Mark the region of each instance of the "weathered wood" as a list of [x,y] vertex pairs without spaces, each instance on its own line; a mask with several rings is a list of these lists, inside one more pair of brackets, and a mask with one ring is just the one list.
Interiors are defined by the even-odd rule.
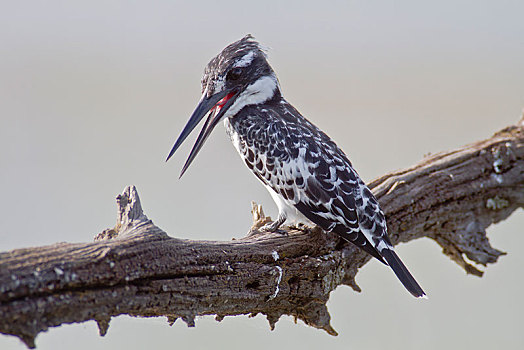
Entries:
[[[0,332],[17,336],[31,348],[35,347],[34,338],[41,332],[61,324],[97,320],[101,335],[106,334],[111,317],[123,314],[138,316],[166,316],[170,323],[181,317],[190,327],[195,325],[194,316],[214,314],[219,321],[226,316],[261,313],[266,315],[272,329],[282,314],[292,315],[335,336],[326,306],[331,291],[343,283],[359,291],[355,281],[356,272],[371,258],[349,244],[344,243],[334,235],[305,227],[289,228],[289,235],[263,234],[256,230],[267,221],[260,207],[253,205],[254,225],[249,236],[228,242],[184,240],[170,237],[145,217],[135,187],[127,187],[122,195],[117,197],[118,218],[116,227],[98,234],[94,243],[59,244],[0,253]],[[484,265],[495,262],[503,253],[491,247],[484,231],[489,225],[505,219],[516,209],[524,206],[524,127],[522,119],[518,125],[501,130],[489,139],[452,151],[429,156],[413,167],[388,174],[374,181],[370,185],[386,214],[393,244],[427,236],[439,243],[445,253],[469,273],[479,276],[483,273],[463,258]]]

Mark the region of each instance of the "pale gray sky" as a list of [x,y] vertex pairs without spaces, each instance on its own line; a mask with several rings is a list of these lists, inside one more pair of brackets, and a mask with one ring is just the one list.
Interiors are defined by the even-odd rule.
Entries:
[[[137,185],[147,215],[171,235],[184,238],[226,240],[246,232],[250,224],[250,200],[257,200],[273,215],[277,212],[268,194],[239,159],[222,128],[218,127],[182,180],[177,178],[191,145],[190,140],[167,165],[165,157],[200,97],[200,80],[205,64],[226,45],[250,32],[270,49],[270,60],[280,80],[285,96],[309,119],[327,132],[347,153],[365,181],[419,161],[424,154],[448,149],[490,136],[492,132],[517,121],[524,105],[524,2],[442,1],[334,1],[320,7],[317,2],[291,1],[237,2],[121,1],[47,2],[0,1],[0,191],[1,195],[0,250],[55,243],[89,241],[96,233],[113,225],[116,215],[114,197],[127,185]],[[520,210],[505,222],[488,230],[494,247],[509,252],[480,279],[468,276],[445,256],[434,242],[425,239],[398,247],[399,253],[430,296],[429,301],[417,301],[404,291],[391,271],[372,261],[357,276],[363,292],[358,294],[343,286],[333,293],[328,305],[339,337],[332,337],[284,317],[270,333],[265,319],[227,318],[219,324],[210,317],[199,319],[194,330],[181,323],[169,328],[165,319],[134,319],[122,316],[112,321],[107,337],[99,338],[94,322],[51,329],[37,338],[38,349],[111,349],[123,347],[130,349],[183,347],[244,349],[292,346],[308,349],[364,349],[521,348],[524,344],[521,319],[524,258],[522,254],[524,215]],[[23,349],[22,343],[12,337],[0,336],[0,349]]]

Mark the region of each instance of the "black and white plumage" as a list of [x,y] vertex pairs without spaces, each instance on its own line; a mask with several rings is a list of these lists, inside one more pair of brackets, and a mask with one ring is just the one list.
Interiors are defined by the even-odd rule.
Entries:
[[202,98],[186,126],[169,154],[168,160],[205,115],[208,116],[180,176],[184,173],[218,122],[223,119],[227,131],[235,147],[246,164],[266,187],[278,206],[279,215],[276,221],[266,226],[265,230],[276,231],[289,218],[294,217],[316,224],[326,231],[332,231],[391,267],[404,286],[416,297],[426,297],[424,292],[395,253],[388,237],[385,217],[375,197],[361,179],[344,153],[327,135],[306,119],[290,104],[283,98],[277,78],[267,61],[265,53],[254,39],[249,35],[228,46],[207,65],[202,81]]

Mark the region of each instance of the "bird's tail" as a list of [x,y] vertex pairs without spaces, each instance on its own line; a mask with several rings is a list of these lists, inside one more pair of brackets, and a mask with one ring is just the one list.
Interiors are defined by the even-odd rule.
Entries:
[[398,278],[408,291],[414,296],[418,298],[427,298],[426,294],[411,274],[395,252],[391,249],[385,248],[380,252],[388,264],[392,269]]

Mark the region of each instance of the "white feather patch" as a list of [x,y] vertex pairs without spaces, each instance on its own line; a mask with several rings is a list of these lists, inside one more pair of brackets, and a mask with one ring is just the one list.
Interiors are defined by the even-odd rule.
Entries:
[[251,51],[245,55],[238,61],[233,65],[233,67],[238,68],[245,67],[249,66],[252,62],[255,56],[255,52],[253,51]]
[[229,108],[225,114],[225,117],[228,118],[233,116],[237,114],[241,109],[247,105],[258,104],[265,102],[269,99],[272,98],[278,85],[276,77],[273,75],[269,76],[265,76],[260,78],[256,81],[248,86],[246,88],[236,99],[232,106]]

